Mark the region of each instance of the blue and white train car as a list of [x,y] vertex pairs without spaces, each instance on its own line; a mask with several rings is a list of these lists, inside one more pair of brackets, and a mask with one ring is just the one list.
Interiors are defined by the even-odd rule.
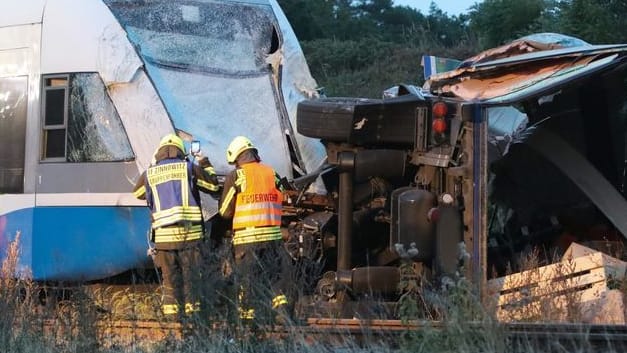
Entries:
[[138,175],[148,166],[160,138],[166,133],[177,132],[187,140],[198,140],[219,173],[229,171],[224,152],[230,140],[240,133],[249,136],[258,147],[264,160],[284,176],[291,177],[317,168],[325,158],[324,148],[318,141],[298,135],[295,128],[297,102],[316,95],[316,84],[310,74],[296,37],[275,0],[188,1],[40,0],[2,0],[0,6],[0,255],[5,256],[7,245],[20,233],[20,258],[17,274],[39,280],[92,280],[106,278],[146,264],[147,235],[149,228],[149,214],[144,202],[134,199],[131,190]]

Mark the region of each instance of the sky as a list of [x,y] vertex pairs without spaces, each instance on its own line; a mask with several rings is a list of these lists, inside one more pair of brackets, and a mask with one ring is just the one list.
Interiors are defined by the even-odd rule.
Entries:
[[[454,15],[458,15],[461,13],[466,13],[473,4],[477,2],[481,2],[481,0],[433,0],[434,3],[444,12],[451,16]],[[394,5],[398,5],[409,6],[418,9],[422,14],[427,15],[429,12],[429,7],[432,0],[393,0]]]

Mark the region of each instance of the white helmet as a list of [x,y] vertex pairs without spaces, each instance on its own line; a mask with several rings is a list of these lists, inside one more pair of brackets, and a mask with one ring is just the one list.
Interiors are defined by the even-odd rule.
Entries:
[[231,164],[235,162],[241,153],[247,150],[253,149],[256,150],[256,149],[252,143],[247,137],[241,136],[236,136],[231,142],[228,147],[226,152],[227,162]]

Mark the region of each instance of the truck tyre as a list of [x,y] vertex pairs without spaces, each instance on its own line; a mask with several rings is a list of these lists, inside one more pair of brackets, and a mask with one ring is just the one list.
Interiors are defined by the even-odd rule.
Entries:
[[374,99],[333,97],[335,98],[323,98],[312,100],[308,100],[299,102],[297,110],[297,131],[302,135],[314,138],[319,138],[323,140],[337,142],[349,142],[353,128],[353,122],[355,118],[355,106],[362,105],[366,106],[370,105],[379,106],[382,100]]

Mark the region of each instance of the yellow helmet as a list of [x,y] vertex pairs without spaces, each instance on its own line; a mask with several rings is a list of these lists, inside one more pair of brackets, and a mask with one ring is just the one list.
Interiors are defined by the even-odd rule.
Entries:
[[237,136],[232,140],[227,149],[226,154],[228,163],[234,163],[239,155],[244,151],[252,149],[256,149],[252,143],[247,137],[241,136]]
[[168,134],[161,139],[159,146],[159,148],[166,146],[172,146],[176,147],[184,154],[186,154],[185,147],[182,139],[176,135],[174,134]]

